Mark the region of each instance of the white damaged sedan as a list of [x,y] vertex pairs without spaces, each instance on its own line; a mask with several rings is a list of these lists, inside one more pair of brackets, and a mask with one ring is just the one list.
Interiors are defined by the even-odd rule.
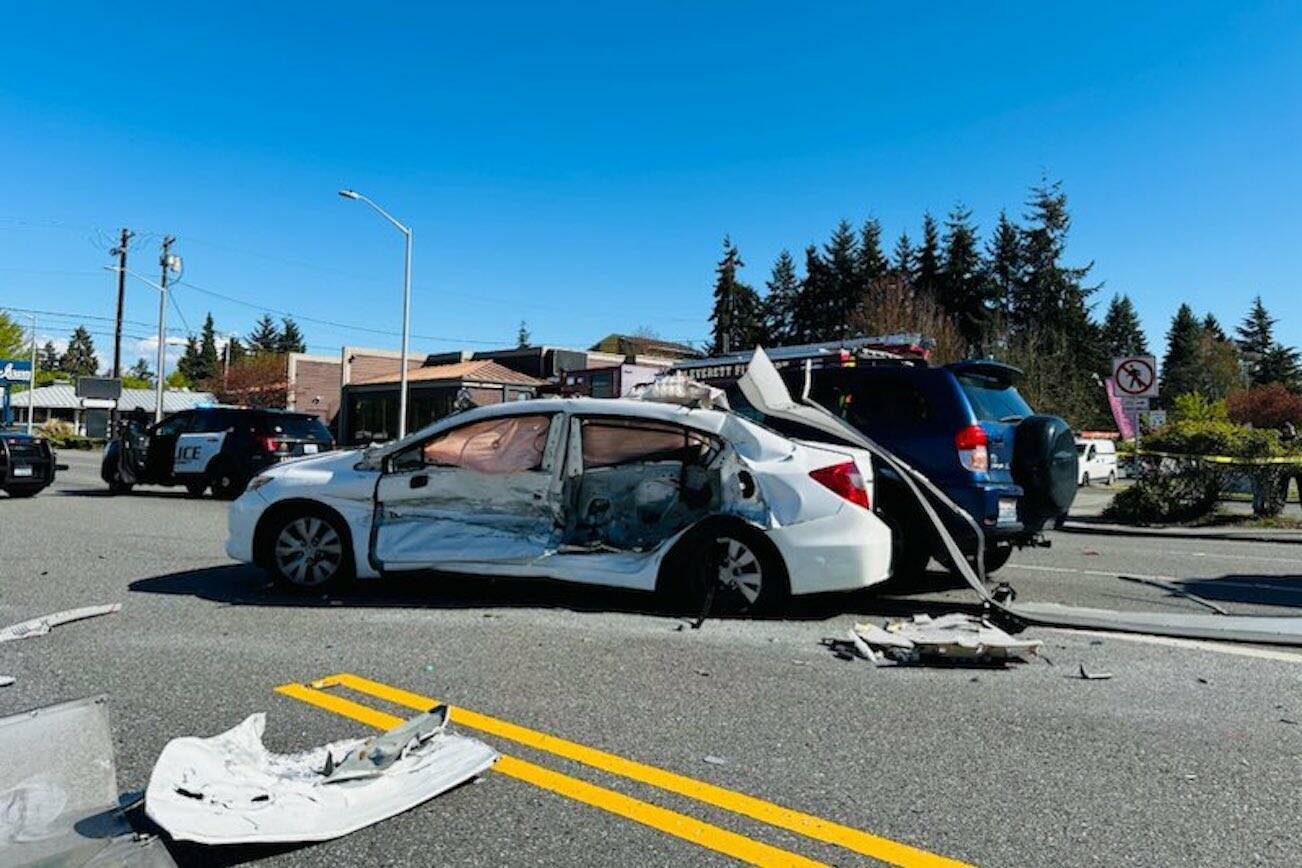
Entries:
[[867,453],[854,447],[793,442],[736,414],[637,399],[536,399],[488,406],[451,416],[392,444],[286,462],[257,475],[230,509],[227,551],[233,558],[264,567],[283,587],[318,590],[365,578],[424,570],[543,578],[688,595],[719,592],[752,609],[769,605],[788,595],[859,589],[881,582],[890,575],[890,530],[872,510],[872,465]]

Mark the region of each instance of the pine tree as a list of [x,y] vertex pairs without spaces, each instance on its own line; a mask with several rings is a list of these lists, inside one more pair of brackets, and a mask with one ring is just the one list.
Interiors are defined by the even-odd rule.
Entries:
[[202,373],[203,365],[200,354],[198,337],[190,333],[187,337],[186,348],[176,367],[176,371],[183,376],[187,384],[192,384],[198,381]]
[[1302,384],[1302,372],[1299,368],[1299,353],[1297,349],[1276,342],[1258,362],[1255,367],[1255,375],[1261,384],[1278,383],[1293,391],[1298,391]]
[[1200,374],[1198,391],[1209,400],[1214,401],[1227,397],[1231,391],[1244,385],[1243,367],[1237,345],[1228,339],[1214,316],[1209,313],[1202,320],[1199,346],[1198,367]]
[[823,251],[829,270],[830,280],[826,287],[822,321],[817,329],[817,339],[848,338],[850,315],[861,306],[863,301],[863,286],[860,276],[858,240],[850,222],[843,219],[838,224]]
[[917,256],[907,232],[902,232],[897,241],[893,253],[892,269],[895,275],[911,284],[916,274],[917,264]]
[[41,371],[55,371],[60,369],[60,355],[52,341],[47,341],[38,353],[38,366]]
[[862,291],[865,295],[871,293],[875,284],[886,275],[890,267],[881,247],[881,226],[877,219],[873,218],[866,221],[862,228],[858,245],[858,271]]
[[778,346],[798,340],[795,322],[797,304],[800,291],[800,282],[793,257],[784,248],[775,261],[770,277],[766,283],[767,292],[761,304],[762,344],[766,346]]
[[1236,342],[1247,368],[1250,384],[1255,386],[1278,382],[1290,388],[1297,388],[1299,379],[1299,355],[1297,350],[1283,345],[1275,340],[1274,329],[1277,320],[1269,314],[1259,294],[1254,299],[1250,310],[1236,330],[1237,338]]
[[829,295],[833,278],[829,267],[815,245],[810,244],[805,249],[805,274],[795,301],[791,338],[798,343],[808,343],[822,338],[820,332],[825,321],[824,301]]
[[714,291],[714,304],[710,319],[713,324],[712,335],[712,353],[725,353],[737,351],[752,345],[759,335],[759,299],[754,289],[739,280],[736,272],[745,265],[738,250],[732,243],[730,237],[724,236],[724,256],[716,266],[716,281]]
[[147,360],[143,358],[138,358],[134,365],[128,370],[126,376],[148,382],[152,382],[154,378],[154,374]]
[[1066,196],[1057,182],[1043,181],[1031,190],[1030,212],[1026,217],[1027,226],[1022,230],[1021,246],[1023,266],[1022,277],[1013,293],[1012,318],[1014,327],[1035,329],[1048,335],[1054,345],[1074,345],[1080,349],[1084,326],[1089,320],[1088,298],[1098,287],[1084,287],[1083,282],[1093,264],[1082,267],[1069,267],[1062,264],[1070,222]]
[[211,379],[217,376],[220,371],[221,363],[218,353],[213,317],[209,311],[206,317],[201,332],[198,355],[199,362],[192,379],[197,382]]
[[93,341],[87,330],[82,326],[78,326],[72,333],[67,350],[61,356],[58,367],[62,371],[73,376],[94,376],[98,370],[98,362],[95,352]]
[[278,352],[281,342],[281,334],[270,315],[264,314],[256,325],[254,331],[249,334],[246,339],[250,352],[254,354],[274,353]]
[[1143,355],[1148,353],[1148,344],[1132,302],[1125,294],[1115,294],[1110,302],[1102,328],[1102,337],[1106,351],[1113,358],[1132,355]]
[[988,242],[986,250],[986,274],[988,286],[987,294],[1006,325],[1015,291],[1022,277],[1021,233],[1018,227],[1009,220],[1005,212],[1001,211],[992,237]]
[[1222,341],[1228,340],[1227,336],[1216,317],[1210,312],[1205,315],[1202,323],[1204,331],[1215,340]]
[[957,204],[947,217],[939,288],[939,301],[958,327],[970,354],[979,354],[984,342],[991,314],[988,298],[988,290],[978,246],[977,229],[971,222],[971,210]]
[[517,337],[517,346],[521,348],[526,347],[530,345],[531,336],[526,321],[521,320],[518,330]]
[[302,353],[306,351],[305,340],[298,326],[291,317],[283,317],[282,322],[282,329],[275,351],[282,354],[295,353]]
[[1174,317],[1166,336],[1167,346],[1162,365],[1160,390],[1165,404],[1169,408],[1180,395],[1199,391],[1202,374],[1202,365],[1200,340],[1205,334],[1201,325],[1188,303],[1181,305]]
[[22,326],[4,311],[0,311],[0,358],[15,358],[24,357],[28,354],[25,349],[30,349],[30,343]]
[[934,299],[938,299],[941,288],[940,242],[939,231],[935,220],[929,212],[924,212],[921,244],[917,253],[917,267],[914,284],[916,290]]
[[1250,364],[1267,353],[1275,343],[1273,330],[1277,320],[1269,314],[1264,306],[1261,296],[1257,295],[1254,299],[1250,310],[1236,330],[1237,342],[1241,352]]

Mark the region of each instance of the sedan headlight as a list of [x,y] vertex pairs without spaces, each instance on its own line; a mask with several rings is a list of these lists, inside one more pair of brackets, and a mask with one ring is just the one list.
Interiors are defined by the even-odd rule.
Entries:
[[247,491],[255,491],[264,486],[272,481],[273,477],[266,474],[259,474],[250,480],[246,488]]

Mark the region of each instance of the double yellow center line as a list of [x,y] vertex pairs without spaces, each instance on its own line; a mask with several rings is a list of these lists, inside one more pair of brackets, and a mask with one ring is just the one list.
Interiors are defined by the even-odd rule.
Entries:
[[[450,707],[450,720],[456,724],[611,773],[895,865],[906,866],[960,866],[964,863],[731,790],[459,707]],[[816,866],[818,862],[690,817],[505,754],[492,768],[501,773],[755,865]],[[286,684],[276,688],[279,693],[386,731],[402,723],[404,719],[325,691],[338,686],[404,707],[425,711],[440,700],[347,673],[327,677],[309,684]]]

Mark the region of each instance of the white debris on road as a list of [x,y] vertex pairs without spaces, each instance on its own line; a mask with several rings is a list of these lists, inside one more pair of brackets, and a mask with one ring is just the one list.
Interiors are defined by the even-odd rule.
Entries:
[[960,613],[951,613],[936,618],[923,614],[904,620],[890,621],[883,627],[872,624],[856,624],[851,632],[851,642],[860,653],[877,663],[884,658],[900,663],[952,661],[973,662],[1001,662],[1037,653],[1044,643],[1038,640],[1026,640],[1015,638],[986,619]]
[[115,603],[79,608],[50,614],[14,624],[0,629],[0,643],[46,635],[54,627],[76,621],[117,612],[121,609],[121,603]]
[[484,772],[498,759],[496,750],[477,740],[444,732],[445,714],[435,709],[381,736],[333,743],[294,755],[270,754],[262,743],[266,714],[254,714],[229,731],[210,738],[184,737],[172,740],[164,748],[152,772],[146,793],[146,814],[176,839],[211,844],[311,842],[338,838],[412,808]]

